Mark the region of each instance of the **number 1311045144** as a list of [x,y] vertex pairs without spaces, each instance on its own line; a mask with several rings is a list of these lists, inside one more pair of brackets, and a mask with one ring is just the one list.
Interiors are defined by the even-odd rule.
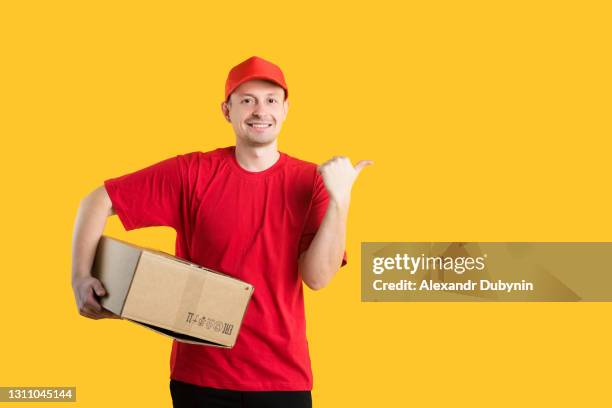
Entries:
[[0,402],[29,401],[76,401],[76,387],[0,387]]

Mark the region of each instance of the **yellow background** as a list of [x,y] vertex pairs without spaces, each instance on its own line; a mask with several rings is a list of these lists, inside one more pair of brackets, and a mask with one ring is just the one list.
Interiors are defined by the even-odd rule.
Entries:
[[[0,130],[2,137],[2,252],[0,386],[77,386],[78,407],[169,406],[169,339],[125,321],[86,319],[78,316],[70,284],[72,226],[80,200],[106,179],[128,173],[176,154],[233,145],[233,132],[220,113],[225,77],[230,67],[254,54],[281,65],[289,84],[291,108],[280,138],[281,151],[318,163],[338,154],[377,162],[363,171],[354,188],[348,231],[348,264],[322,292],[306,291],[308,329],[315,382],[313,393],[315,407],[363,406],[476,407],[505,406],[610,406],[609,375],[611,356],[610,304],[360,303],[360,241],[611,241],[610,150],[611,122],[610,7],[603,1],[417,2],[378,2],[167,2],[3,2],[0,8]],[[125,232],[115,216],[107,224],[106,234],[172,252],[175,232],[162,228]]]

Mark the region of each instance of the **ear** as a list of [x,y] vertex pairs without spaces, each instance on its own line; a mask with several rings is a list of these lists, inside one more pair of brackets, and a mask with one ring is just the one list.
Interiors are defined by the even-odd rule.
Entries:
[[284,113],[284,115],[285,119],[288,113],[289,107],[289,100],[287,99],[285,99],[283,103]]
[[229,106],[227,102],[225,101],[221,103],[221,109],[224,116],[227,122],[231,123],[230,117]]

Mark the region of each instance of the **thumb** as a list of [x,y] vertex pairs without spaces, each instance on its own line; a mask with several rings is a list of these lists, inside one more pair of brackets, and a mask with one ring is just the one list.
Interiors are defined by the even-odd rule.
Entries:
[[368,166],[373,164],[374,162],[370,160],[361,160],[356,164],[354,168],[358,173],[361,172],[362,169]]
[[93,284],[93,288],[97,296],[104,296],[106,293],[106,291],[102,284],[99,280],[95,280]]

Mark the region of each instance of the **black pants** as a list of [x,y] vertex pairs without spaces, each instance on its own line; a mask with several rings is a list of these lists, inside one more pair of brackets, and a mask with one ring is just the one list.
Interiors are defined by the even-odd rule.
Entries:
[[170,389],[174,408],[281,408],[312,408],[311,391],[245,391],[225,390],[199,386],[171,379],[170,384]]

